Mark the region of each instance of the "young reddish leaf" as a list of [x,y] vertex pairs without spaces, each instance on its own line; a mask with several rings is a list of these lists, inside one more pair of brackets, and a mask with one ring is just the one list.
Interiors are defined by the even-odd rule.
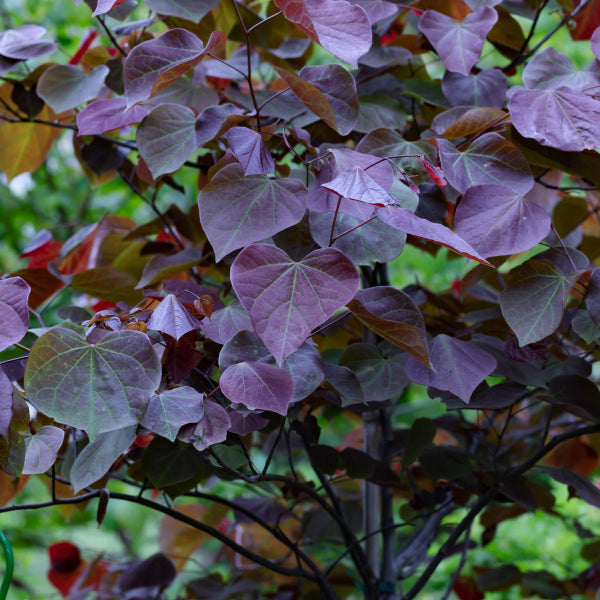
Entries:
[[131,446],[136,438],[136,425],[101,433],[78,454],[70,470],[70,480],[75,493],[79,492],[102,478],[119,457]]
[[63,442],[64,436],[64,431],[58,427],[50,426],[43,426],[33,435],[26,432],[24,437],[26,448],[25,462],[22,471],[23,474],[42,474],[49,470],[56,460],[58,452]]
[[225,41],[224,33],[217,31],[213,32],[206,46],[192,33],[184,29],[169,29],[158,38],[138,44],[129,54],[123,65],[123,78],[128,108],[140,101],[148,99],[167,87],[197,64],[207,52],[211,51],[215,46]]
[[268,410],[285,416],[294,395],[294,383],[289,373],[280,367],[260,362],[241,362],[230,366],[222,373],[219,382],[222,391],[232,402],[242,404],[251,409]]
[[358,59],[369,51],[372,41],[371,24],[365,10],[360,6],[351,4],[344,0],[276,0],[275,3],[289,21],[293,22],[299,29],[324,48],[353,67],[358,69]]
[[517,337],[521,346],[536,342],[552,334],[560,324],[566,300],[579,274],[564,275],[550,262],[546,260],[532,259],[510,271],[507,286],[500,295],[500,306],[502,314]]
[[220,170],[200,192],[198,199],[201,224],[215,252],[217,262],[228,253],[275,234],[299,222],[304,214],[306,189],[301,181],[293,178],[279,179],[271,179],[264,175],[253,175],[245,176],[241,166],[237,164],[231,164]]
[[255,331],[280,365],[289,354],[299,348],[311,334],[312,329],[320,325],[353,297],[358,287],[359,277],[354,265],[339,251],[331,248],[315,250],[299,262],[292,261],[286,253],[274,246],[263,244],[254,244],[247,247],[238,255],[231,268],[231,279],[234,290],[240,301],[249,314]]
[[50,569],[47,575],[49,582],[65,597],[67,597],[71,588],[82,572],[85,565],[81,558],[79,548],[70,542],[59,542],[49,546],[48,551],[50,562]]
[[100,134],[124,127],[131,124],[140,122],[148,114],[149,110],[146,106],[136,105],[127,110],[127,101],[123,98],[108,98],[95,100],[78,112],[76,119],[78,130],[80,135],[89,135]]
[[[279,67],[274,66],[275,70],[307,108],[317,115],[330,127],[342,135],[346,135],[353,130],[359,115],[359,104],[355,80],[345,68],[336,64],[309,66],[302,68],[297,76]],[[344,2],[344,0],[335,0],[339,2]]]
[[168,294],[153,311],[147,322],[147,328],[157,330],[177,340],[189,332],[200,328],[200,322],[194,317],[190,313],[173,294]]
[[463,194],[470,186],[484,184],[497,184],[509,187],[518,193],[524,194],[533,187],[534,182],[529,165],[525,157],[517,147],[498,134],[489,132],[483,135],[474,141],[464,152],[460,152],[451,142],[443,139],[438,139],[441,166],[449,183]]
[[428,240],[434,243],[442,245],[466,257],[477,261],[488,266],[493,266],[482,257],[466,242],[459,236],[443,225],[426,220],[417,216],[409,210],[400,206],[389,206],[377,209],[378,217],[390,226],[414,236]]
[[497,12],[492,8],[486,6],[480,8],[468,15],[461,21],[457,21],[435,10],[428,10],[424,12],[418,23],[419,30],[426,36],[433,46],[448,70],[468,76],[472,68],[479,59],[485,40],[498,18]]
[[560,87],[556,89],[536,90],[517,89],[512,95],[508,106],[513,124],[520,134],[527,138],[532,138],[543,145],[553,147],[565,151],[576,152],[597,147],[600,134],[600,102],[588,94],[565,87]]
[[426,156],[422,154],[420,157],[421,162],[429,175],[434,182],[440,187],[446,187],[447,183],[444,177],[443,169],[434,165],[428,160]]
[[219,5],[219,0],[145,0],[145,4],[151,9],[159,14],[180,17],[197,23],[208,13]]
[[[584,6],[573,19],[575,23],[575,27],[569,27],[568,30],[573,40],[589,40],[598,29],[600,26],[600,4],[599,0],[592,0]],[[582,0],[573,1],[573,6],[577,7],[582,4]]]
[[71,65],[54,65],[44,71],[38,81],[36,88],[36,92],[56,113],[60,113],[84,103],[97,97],[109,72],[108,66],[100,65],[88,74],[84,73],[79,67]]
[[160,363],[146,335],[135,331],[110,332],[98,343],[91,345],[73,331],[57,326],[41,336],[32,347],[25,373],[25,387],[30,401],[40,411],[62,423],[84,429],[92,439],[99,433],[123,428],[138,422],[151,396],[159,386],[161,374]]
[[227,140],[232,153],[242,166],[245,175],[262,174],[266,175],[272,173],[275,169],[275,164],[269,151],[260,134],[246,127],[234,127],[227,132]]
[[447,71],[442,80],[442,91],[452,106],[468,106],[491,107],[501,110],[505,105],[508,86],[506,76],[500,69],[483,69],[477,74],[466,76],[455,72]]
[[551,220],[547,212],[540,206],[502,185],[477,185],[467,189],[455,212],[455,228],[457,233],[483,257],[498,256],[513,254],[530,249],[547,236],[550,230]]
[[423,318],[421,313],[410,297],[406,293],[387,286],[377,286],[357,292],[352,300],[348,303],[348,307],[361,322],[384,339],[405,351],[426,365],[430,365],[427,344],[427,340]]
[[356,165],[352,170],[343,172],[334,179],[322,185],[324,187],[342,197],[372,205],[381,207],[395,204],[395,199],[387,192],[367,173],[361,168]]
[[407,374],[412,381],[443,390],[448,390],[460,398],[463,402],[468,403],[474,390],[496,367],[496,359],[490,354],[471,343],[456,339],[441,333],[430,342],[429,347],[431,362],[431,369],[411,358],[407,362],[405,367]]
[[28,300],[31,289],[29,285],[20,277],[11,277],[4,279],[0,279],[0,321],[3,325],[0,335],[0,351],[5,349],[15,343],[20,341],[26,333],[29,326],[29,319]]
[[191,423],[195,423],[201,420],[204,414],[204,395],[187,386],[182,386],[165,390],[153,396],[150,400],[146,411],[140,423],[149,430],[173,442],[182,426]]

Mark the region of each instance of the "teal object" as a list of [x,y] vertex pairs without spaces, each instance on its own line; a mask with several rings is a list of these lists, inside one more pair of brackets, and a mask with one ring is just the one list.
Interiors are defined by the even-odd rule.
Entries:
[[0,544],[2,547],[5,559],[5,571],[0,590],[0,600],[6,600],[11,582],[14,568],[14,555],[10,543],[2,531],[0,531]]

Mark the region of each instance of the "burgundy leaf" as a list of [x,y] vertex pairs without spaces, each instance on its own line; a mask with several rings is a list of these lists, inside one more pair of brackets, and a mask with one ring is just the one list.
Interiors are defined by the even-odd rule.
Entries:
[[180,17],[197,23],[208,13],[219,5],[219,0],[145,0],[145,4],[152,10],[160,14]]
[[380,207],[395,204],[394,198],[388,193],[371,177],[361,168],[357,166],[350,171],[344,171],[334,179],[322,185],[327,189],[337,194],[341,197],[345,197],[353,200]]
[[514,126],[522,136],[534,139],[543,145],[573,152],[597,148],[600,135],[600,102],[588,94],[565,87],[560,87],[556,89],[536,90],[517,89],[512,95],[508,106]]
[[10,425],[13,415],[13,386],[11,381],[0,366],[0,436],[9,442],[9,431]]
[[497,12],[491,7],[480,7],[460,21],[453,19],[446,15],[434,10],[428,10],[424,12],[418,23],[419,30],[426,36],[433,46],[448,70],[468,76],[472,68],[479,59],[485,40],[498,18]]
[[254,332],[250,330],[243,330],[238,332],[230,339],[225,343],[219,355],[219,370],[223,371],[232,365],[242,362],[260,362],[275,363],[274,358]]
[[150,400],[146,412],[139,423],[149,430],[174,442],[181,427],[189,423],[195,423],[201,420],[204,414],[204,395],[187,386],[182,386],[165,390],[153,396]]
[[157,106],[144,118],[137,129],[136,138],[140,153],[152,175],[155,179],[164,174],[175,171],[184,164],[189,157],[198,147],[196,136],[196,117],[192,110],[182,105],[169,103]]
[[496,360],[492,355],[471,343],[456,339],[441,333],[433,339],[429,345],[431,361],[431,369],[411,357],[407,361],[405,369],[409,378],[415,382],[442,390],[448,390],[460,398],[463,402],[468,403],[474,390],[496,367]]
[[269,174],[273,172],[275,168],[275,164],[269,151],[260,134],[246,127],[234,127],[227,132],[227,139],[231,152],[240,163],[244,171],[244,175],[261,174]]
[[306,189],[301,181],[293,178],[281,179],[271,179],[264,175],[253,175],[245,176],[240,165],[233,163],[220,170],[200,192],[198,199],[201,224],[215,252],[217,262],[228,253],[275,234],[299,222],[305,211],[305,203]]
[[343,0],[276,0],[275,4],[282,10],[286,18],[312,39],[334,55],[357,69],[358,59],[370,50],[372,38],[371,23],[367,14],[363,8]]
[[506,77],[501,70],[489,68],[483,70],[477,74],[466,76],[455,72],[447,71],[442,80],[442,91],[452,106],[471,106],[490,107],[501,109],[505,106],[508,86]]
[[294,383],[289,373],[282,368],[260,362],[241,362],[228,367],[221,375],[219,382],[222,391],[232,402],[242,404],[251,409],[268,410],[285,416],[294,395]]
[[211,400],[204,399],[204,416],[194,429],[192,435],[194,439],[193,444],[194,448],[200,451],[204,450],[210,446],[224,441],[227,437],[227,432],[231,426],[231,422],[226,410],[222,406]]
[[464,193],[470,186],[484,184],[497,184],[509,187],[515,192],[524,194],[534,186],[534,180],[528,162],[519,149],[513,144],[498,134],[489,132],[483,135],[474,141],[464,152],[460,152],[451,142],[443,139],[438,140],[440,155],[440,161],[448,182],[459,191]]
[[153,96],[170,85],[199,62],[205,53],[209,52],[212,48],[225,40],[224,33],[217,31],[213,32],[206,46],[192,33],[184,29],[177,28],[169,30],[157,38],[143,42],[134,47],[125,60],[123,67],[123,77],[128,107]]
[[378,286],[358,291],[352,300],[348,303],[348,307],[361,322],[384,339],[405,351],[425,365],[429,365],[429,360],[425,327],[422,314],[411,298],[406,293],[388,286]]
[[47,40],[39,39],[46,33],[46,29],[40,26],[28,24],[14,29],[10,29],[0,32],[0,56],[10,59],[21,60],[25,60],[37,58],[53,53],[56,49],[55,43]]
[[141,105],[137,105],[126,111],[127,101],[123,98],[109,98],[96,100],[88,105],[78,112],[76,119],[78,130],[80,135],[89,135],[100,134],[132,124],[140,122],[149,112],[148,108]]
[[50,469],[56,460],[58,452],[63,442],[64,436],[64,431],[58,427],[50,426],[42,426],[34,435],[27,433],[24,436],[26,449],[25,460],[21,474],[40,474],[44,473]]
[[166,255],[156,254],[152,256],[145,266],[141,277],[136,289],[143,289],[163,280],[169,279],[174,275],[188,270],[191,267],[203,260],[203,250],[198,247],[192,247],[170,255]]
[[189,312],[178,299],[174,294],[168,294],[153,312],[147,322],[147,328],[157,330],[177,340],[189,332],[200,328],[200,322],[194,317]]
[[296,402],[304,399],[317,389],[324,379],[323,364],[322,358],[320,353],[309,341],[286,358],[282,366],[291,375],[294,385],[294,391],[292,402]]
[[31,288],[21,277],[8,277],[10,278],[0,279],[0,321],[2,324],[2,328],[0,332],[0,351],[4,350],[13,344],[19,342],[27,332],[29,325],[28,299],[30,294]]
[[261,429],[270,423],[269,419],[258,412],[258,411],[245,410],[241,404],[229,413],[231,424],[229,431],[243,436],[247,434]]
[[359,285],[359,277],[355,267],[340,251],[330,248],[316,250],[298,262],[292,261],[286,253],[274,246],[263,244],[254,244],[247,247],[238,255],[231,268],[231,279],[234,290],[240,301],[249,314],[255,331],[280,365],[289,354],[299,348],[310,335],[312,330],[320,325],[353,297]]
[[443,225],[418,217],[408,209],[398,206],[389,206],[377,209],[378,217],[390,226],[414,236],[428,240],[434,243],[442,245],[466,257],[477,261],[489,266],[492,265],[482,257],[466,242],[459,236]]
[[456,210],[454,220],[456,232],[483,257],[498,256],[513,254],[530,249],[547,236],[550,230],[551,219],[545,210],[507,187],[499,185],[477,185],[467,189]]
[[326,383],[325,387],[334,391],[341,396],[341,405],[345,406],[350,404],[365,403],[365,400],[360,382],[356,374],[349,367],[324,363],[323,368]]
[[210,106],[203,110],[197,118],[195,127],[196,131],[196,145],[200,146],[223,134],[230,128],[246,118],[241,114],[242,110],[230,103],[220,105]]
[[247,313],[240,303],[235,303],[214,312],[210,318],[204,318],[201,323],[202,331],[206,337],[220,344],[224,344],[239,331],[252,328],[251,322]]

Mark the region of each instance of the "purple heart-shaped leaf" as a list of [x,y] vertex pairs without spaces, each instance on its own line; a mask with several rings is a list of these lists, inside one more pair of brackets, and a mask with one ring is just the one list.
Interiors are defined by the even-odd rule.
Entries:
[[28,300],[31,289],[29,285],[20,277],[12,277],[0,280],[0,321],[2,324],[2,329],[0,332],[0,351],[4,350],[13,344],[20,341],[27,332],[29,325],[29,321]]
[[236,294],[249,315],[254,329],[279,364],[306,341],[312,331],[352,299],[359,285],[359,275],[351,261],[337,249],[329,248],[316,250],[298,262],[292,260],[285,252],[274,246],[265,244],[254,244],[244,249],[231,266],[231,281]]
[[360,167],[356,166],[351,171],[345,171],[329,182],[321,185],[327,189],[337,194],[341,197],[345,197],[357,201],[376,206],[386,206],[392,204],[396,204],[394,198]]
[[269,151],[260,134],[246,127],[234,127],[227,132],[227,140],[232,153],[242,166],[245,175],[260,174],[269,174],[273,172],[275,168],[275,164]]
[[55,42],[40,39],[46,32],[45,28],[35,25],[28,24],[14,29],[10,29],[0,32],[0,56],[10,59],[21,60],[26,60],[40,57],[45,55],[50,54],[56,50]]
[[22,474],[40,474],[44,473],[50,469],[56,460],[58,452],[62,444],[64,437],[64,431],[58,427],[50,426],[43,426],[33,435],[27,432],[24,437],[26,449],[25,459]]
[[471,106],[490,107],[502,109],[505,105],[508,86],[506,77],[501,70],[489,68],[483,70],[477,74],[466,76],[455,72],[447,71],[442,80],[442,91],[452,106]]
[[130,110],[126,110],[127,102],[124,98],[109,98],[107,99],[99,99],[89,104],[78,113],[76,119],[78,130],[80,135],[89,135],[100,134],[132,124],[140,122],[148,113],[148,108],[140,105],[133,106]]
[[168,294],[153,312],[147,322],[148,328],[156,330],[178,340],[188,332],[196,330],[200,328],[200,322],[194,317],[189,312],[177,298],[174,294]]

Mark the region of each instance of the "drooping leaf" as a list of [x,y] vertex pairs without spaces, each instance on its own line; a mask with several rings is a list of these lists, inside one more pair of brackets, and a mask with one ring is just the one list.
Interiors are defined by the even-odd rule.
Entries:
[[82,450],[75,460],[70,472],[71,485],[76,493],[99,480],[107,473],[111,466],[119,457],[124,452],[129,448],[136,438],[136,426],[132,425],[127,427],[101,433]]
[[13,344],[18,342],[23,338],[27,331],[29,326],[29,321],[28,300],[31,290],[30,286],[20,277],[11,277],[0,280],[0,321],[2,324],[2,328],[0,332],[0,351],[4,350]]
[[562,86],[556,89],[533,90],[517,89],[512,95],[508,106],[513,124],[520,134],[527,138],[532,138],[543,145],[557,148],[563,151],[576,152],[597,147],[600,134],[600,101],[585,93]]
[[[355,81],[348,71],[340,65],[334,64],[303,67],[297,76],[276,66],[275,70],[307,108],[320,117],[330,127],[342,135],[346,135],[353,130],[359,115],[359,102],[357,94]],[[334,0],[338,2],[343,2],[346,0]]]
[[524,194],[533,187],[534,182],[528,162],[518,148],[497,133],[490,132],[484,134],[475,140],[464,152],[460,152],[451,142],[443,139],[438,139],[441,164],[447,179],[452,186],[463,193],[472,185],[497,184],[509,187],[515,192]]
[[285,416],[294,395],[294,383],[288,372],[279,367],[260,362],[241,362],[230,366],[222,373],[219,382],[222,391],[232,402],[242,404],[251,409],[268,410]]
[[449,71],[456,72],[466,76],[479,59],[486,37],[498,19],[497,12],[488,6],[479,8],[465,17],[462,21],[458,21],[446,15],[435,10],[426,10],[418,21],[419,30],[424,34],[431,43],[440,57],[443,63]]
[[195,128],[196,122],[196,117],[192,110],[178,104],[166,103],[153,108],[144,118],[137,129],[136,139],[140,152],[154,179],[161,175],[175,171],[184,164],[189,157],[198,147]]
[[43,426],[33,435],[26,432],[25,436],[25,443],[26,451],[22,474],[39,474],[44,473],[49,470],[56,460],[58,452],[62,444],[64,437],[64,431],[58,427],[50,426]]
[[600,492],[596,486],[590,481],[588,477],[585,477],[565,468],[558,468],[544,467],[544,471],[557,481],[572,488],[577,496],[591,505],[600,509]]
[[361,168],[357,166],[350,171],[344,171],[334,179],[322,185],[324,187],[342,197],[376,206],[386,206],[392,204],[396,204],[394,198],[387,192],[367,173]]
[[409,234],[418,237],[423,238],[446,247],[466,257],[477,261],[489,266],[491,265],[482,257],[466,242],[459,236],[443,225],[426,220],[417,216],[409,210],[400,206],[387,206],[376,210],[379,218],[392,227]]
[[76,119],[78,130],[80,135],[89,135],[100,134],[132,124],[140,122],[149,112],[147,107],[140,105],[136,105],[126,111],[127,101],[123,98],[116,98],[97,99],[78,112]]
[[98,0],[94,11],[92,14],[94,17],[98,15],[104,14],[124,3],[127,0]]
[[193,441],[193,446],[200,451],[204,450],[214,444],[222,442],[227,438],[227,432],[231,426],[231,420],[226,410],[220,405],[210,400],[204,399],[204,416],[194,429],[192,433]]
[[150,400],[146,411],[140,423],[149,430],[173,442],[182,426],[191,423],[195,423],[201,420],[204,414],[204,396],[189,386],[182,386],[165,390],[153,396]]
[[100,65],[88,74],[84,73],[79,67],[72,65],[53,65],[42,73],[36,87],[36,92],[57,114],[73,108],[89,100],[96,99],[110,70],[104,65]]
[[45,28],[37,25],[27,24],[14,29],[8,29],[0,32],[0,56],[16,60],[25,60],[37,58],[53,53],[56,49],[55,43],[51,41],[41,39],[46,32]]
[[174,294],[168,294],[153,312],[147,322],[148,328],[157,330],[177,340],[191,331],[199,329],[200,323],[183,305]]
[[231,281],[237,296],[249,315],[254,329],[279,364],[306,341],[313,329],[321,324],[353,297],[358,287],[359,277],[354,265],[339,251],[331,248],[316,250],[300,261],[294,262],[286,253],[274,246],[263,244],[254,244],[247,247],[238,255],[231,268]]
[[551,219],[543,208],[505,186],[497,185],[476,185],[467,189],[455,213],[455,231],[483,257],[497,256],[513,254],[530,249],[543,239],[550,231]]
[[200,192],[198,199],[201,224],[215,252],[217,262],[232,251],[268,237],[300,221],[304,213],[306,189],[301,181],[293,178],[281,179],[271,179],[264,175],[255,175],[245,176],[242,167],[236,163],[222,168]]
[[168,279],[174,275],[185,271],[200,262],[203,258],[203,252],[201,248],[196,247],[192,247],[170,255],[155,254],[151,258],[145,265],[143,273],[137,286],[137,289],[142,289],[155,283],[162,280]]
[[551,379],[548,387],[551,393],[550,402],[555,405],[586,420],[598,423],[600,420],[600,391],[595,383],[586,377],[576,374],[570,374],[566,375],[559,375]]
[[276,167],[269,151],[260,134],[248,128],[242,127],[234,127],[227,132],[227,140],[231,151],[242,166],[245,175],[262,174],[266,175],[272,173]]
[[125,93],[128,108],[140,101],[148,99],[167,87],[199,62],[205,53],[225,40],[224,34],[218,31],[213,32],[206,46],[202,42],[198,37],[184,29],[176,28],[169,30],[157,38],[140,43],[128,54],[123,66],[123,77]]
[[561,322],[565,302],[578,275],[564,275],[549,261],[536,259],[532,259],[513,269],[510,274],[507,287],[500,295],[500,306],[502,314],[517,337],[521,346],[536,342],[552,334],[557,328]]
[[343,0],[276,0],[275,4],[282,10],[286,18],[295,24],[299,29],[324,48],[353,67],[358,69],[358,59],[369,51],[372,39],[371,26],[368,15],[362,7],[351,4]]
[[145,0],[145,4],[151,9],[160,14],[169,15],[183,18],[197,23],[209,12],[218,6],[219,0]]
[[476,74],[466,76],[455,72],[447,71],[442,80],[442,91],[452,106],[471,106],[490,107],[502,109],[505,105],[508,86],[506,77],[501,70],[489,68],[483,70]]
[[439,334],[429,344],[431,363],[431,369],[413,359],[408,360],[405,368],[410,379],[418,383],[443,390],[448,390],[460,398],[463,402],[468,403],[474,390],[496,367],[496,359],[489,353],[473,344],[443,334]]
[[30,401],[40,411],[62,423],[84,429],[92,439],[100,433],[126,427],[137,423],[143,414],[148,400],[158,387],[161,375],[159,360],[145,334],[135,331],[124,331],[110,332],[96,344],[90,344],[73,331],[57,326],[41,336],[32,347],[25,373],[25,387]]
[[422,314],[411,298],[406,293],[388,286],[378,286],[358,291],[352,300],[348,303],[348,307],[361,322],[384,339],[405,351],[423,363],[429,366],[429,358],[425,328]]

